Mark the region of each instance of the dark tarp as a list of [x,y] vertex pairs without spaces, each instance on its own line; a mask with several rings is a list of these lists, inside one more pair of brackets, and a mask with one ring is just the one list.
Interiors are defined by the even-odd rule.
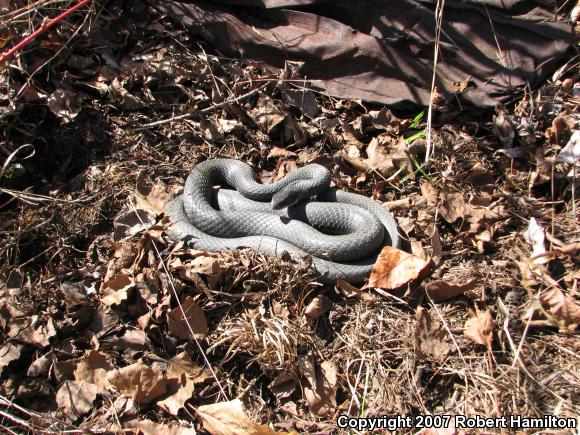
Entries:
[[[192,1],[187,2],[163,0],[155,2],[156,6],[226,55],[261,60],[270,66],[283,67],[286,60],[305,62],[298,72],[301,76],[314,80],[310,84],[334,96],[401,106],[410,102],[425,106],[429,103],[435,39],[435,1],[407,0],[392,1],[384,0],[244,0]],[[573,42],[572,27],[565,23],[550,1],[486,0],[445,1],[436,84],[437,93],[446,101],[466,101],[478,107],[494,106],[521,90],[528,83],[533,87],[554,71]]]

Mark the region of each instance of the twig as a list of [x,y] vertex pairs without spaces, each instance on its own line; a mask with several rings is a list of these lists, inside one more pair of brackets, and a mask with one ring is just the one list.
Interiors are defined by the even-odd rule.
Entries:
[[435,21],[436,31],[433,67],[433,71],[428,111],[427,120],[427,134],[426,138],[427,146],[425,158],[425,163],[428,162],[432,153],[432,122],[433,100],[435,88],[436,74],[438,59],[438,55],[440,44],[440,39],[444,6],[445,4],[445,0],[438,0],[435,12]]
[[17,44],[0,55],[0,66],[2,66],[18,52],[29,43],[50,28],[83,6],[91,2],[93,0],[82,0],[78,3],[52,19],[43,24],[29,36],[23,39]]
[[268,85],[264,85],[260,87],[246,93],[240,96],[232,97],[222,102],[203,109],[198,112],[194,113],[187,113],[182,115],[176,116],[170,118],[157,121],[147,124],[135,129],[135,131],[141,131],[149,129],[157,126],[162,125],[176,121],[188,119],[192,117],[197,114],[205,114],[210,113],[215,110],[219,108],[229,104],[249,97],[255,94],[264,89]]

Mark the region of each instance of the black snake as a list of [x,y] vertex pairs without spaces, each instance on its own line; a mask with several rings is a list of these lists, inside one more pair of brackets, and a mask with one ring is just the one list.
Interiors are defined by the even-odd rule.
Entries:
[[[378,203],[366,197],[329,187],[331,173],[319,164],[311,164],[291,172],[282,180],[269,184],[260,184],[251,166],[240,161],[228,159],[216,159],[203,162],[194,167],[186,181],[183,194],[168,204],[166,211],[173,223],[168,234],[176,240],[184,239],[190,247],[214,252],[229,249],[247,247],[267,255],[278,256],[285,251],[295,258],[311,255],[313,268],[329,281],[341,279],[354,283],[362,282],[369,274],[381,248],[387,245],[397,247],[399,243],[397,225],[392,214]],[[217,185],[234,187],[238,192],[224,189],[215,190]]]

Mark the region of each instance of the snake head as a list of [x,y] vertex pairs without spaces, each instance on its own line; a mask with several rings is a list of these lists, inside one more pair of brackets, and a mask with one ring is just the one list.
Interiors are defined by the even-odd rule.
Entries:
[[271,203],[272,209],[276,210],[280,210],[285,208],[290,207],[305,199],[304,195],[297,192],[298,191],[287,189],[282,189],[274,194],[271,199]]

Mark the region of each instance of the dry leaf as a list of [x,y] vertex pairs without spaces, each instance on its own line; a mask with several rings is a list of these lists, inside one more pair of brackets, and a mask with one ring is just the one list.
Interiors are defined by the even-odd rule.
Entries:
[[286,149],[274,146],[269,150],[268,157],[271,158],[291,158],[296,156],[296,153]]
[[58,382],[62,382],[66,380],[74,380],[74,372],[81,358],[76,358],[68,360],[60,361],[53,361],[53,368],[55,377]]
[[103,283],[101,294],[101,302],[108,306],[116,305],[120,304],[128,298],[128,292],[135,284],[133,279],[128,274],[123,271],[119,271],[111,278]]
[[568,163],[573,165],[580,162],[580,130],[575,130],[570,139],[565,146],[556,157],[556,162]]
[[545,244],[545,232],[541,226],[539,225],[533,216],[530,220],[528,228],[524,234],[524,239],[532,245],[532,252],[531,257],[533,262],[539,264],[544,264],[550,260],[545,256],[543,256],[536,258],[533,257],[539,256],[546,253]]
[[113,238],[116,241],[120,241],[129,238],[138,233],[149,228],[155,224],[155,216],[143,209],[136,209],[123,212],[116,216],[113,222],[113,229],[114,227]]
[[86,291],[83,282],[71,283],[63,282],[60,286],[60,290],[63,295],[66,302],[71,305],[79,305],[84,303],[87,299]]
[[119,392],[129,395],[137,403],[149,403],[167,392],[167,380],[158,367],[150,367],[140,362],[136,363],[114,371],[109,375],[109,381]]
[[170,191],[167,186],[163,181],[159,180],[151,186],[147,181],[145,176],[142,172],[137,179],[135,191],[135,198],[138,209],[142,209],[147,211],[154,215],[157,215],[163,213],[167,204],[172,200],[174,195]]
[[219,262],[217,258],[208,256],[196,256],[195,258],[185,263],[184,266],[189,272],[197,273],[212,276],[218,275],[222,271]]
[[99,387],[99,391],[109,388],[110,384],[107,378],[108,373],[114,368],[105,354],[95,350],[91,350],[82,357],[78,363],[74,372],[74,377],[76,381],[84,381],[95,385]]
[[13,361],[18,360],[21,354],[22,346],[18,345],[14,345],[9,342],[4,344],[0,348],[0,375],[4,368]]
[[201,339],[207,335],[208,329],[206,318],[204,313],[195,300],[189,296],[188,296],[182,304],[168,313],[168,328],[170,333],[176,337],[190,340],[194,338]]
[[504,147],[511,147],[513,144],[515,136],[515,130],[510,116],[506,116],[502,113],[494,117],[493,131],[498,138],[501,143]]
[[53,321],[50,317],[44,326],[40,321],[38,315],[35,315],[30,318],[21,318],[13,320],[10,326],[10,331],[16,341],[32,345],[40,349],[41,349],[49,345],[49,339],[57,334],[54,326]]
[[546,292],[541,293],[539,297],[540,302],[547,315],[557,322],[558,325],[562,331],[573,331],[577,329],[580,324],[580,307],[573,298],[567,295],[558,288],[554,288]]
[[280,402],[289,397],[293,394],[296,389],[298,385],[298,381],[295,375],[291,373],[282,373],[277,376],[270,384],[268,387],[270,390],[277,398]]
[[306,358],[301,361],[301,368],[308,385],[304,385],[304,396],[307,401],[312,412],[319,416],[330,416],[334,413],[336,406],[337,376],[337,369],[333,362],[328,361],[322,362],[318,368],[313,358]]
[[181,422],[181,424],[173,421],[169,423],[159,423],[146,419],[142,420],[137,420],[131,421],[126,424],[127,428],[135,431],[136,434],[149,435],[195,435],[195,429],[186,422]]
[[481,311],[476,308],[476,311],[471,313],[471,317],[466,322],[464,326],[464,335],[471,340],[480,345],[486,345],[490,350],[491,348],[493,336],[493,319],[490,310]]
[[444,301],[450,299],[474,288],[477,281],[477,279],[473,279],[464,284],[453,284],[443,280],[428,282],[430,283],[425,284],[425,290],[431,299],[437,302]]
[[213,435],[272,435],[277,434],[267,425],[259,425],[252,422],[244,412],[242,402],[238,399],[227,402],[223,402],[202,406],[196,409],[196,412],[202,421],[204,429]]
[[322,294],[315,297],[307,306],[304,311],[305,317],[310,320],[315,320],[319,318],[323,314],[330,309],[331,301],[324,295]]
[[347,282],[339,278],[336,282],[336,287],[344,296],[348,298],[353,297],[360,297],[362,293],[362,289],[358,288]]
[[[396,144],[396,140],[387,135],[382,135],[373,138],[369,144],[366,150],[368,158],[363,161],[371,170],[376,170],[386,177],[393,175],[396,171],[396,166],[394,162],[394,158],[397,157],[401,158],[401,155],[392,153],[387,150],[387,145],[393,148],[392,144]],[[406,158],[406,154],[403,154],[402,158]]]
[[170,386],[170,388],[175,387],[176,391],[165,399],[156,404],[169,413],[176,416],[181,408],[183,408],[186,401],[192,397],[196,383],[200,383],[212,377],[211,373],[207,368],[199,367],[192,362],[186,352],[183,352],[170,359],[167,375],[169,381],[175,380]]
[[431,359],[440,363],[444,362],[451,350],[450,346],[447,342],[447,333],[441,323],[432,319],[430,313],[422,307],[418,307],[416,313],[416,320],[414,332],[414,343],[416,356],[420,359]]
[[27,371],[27,376],[34,377],[48,374],[48,373],[53,361],[53,352],[51,351],[43,355],[38,358],[31,363]]
[[439,201],[439,193],[437,189],[431,183],[426,180],[422,180],[420,184],[421,194],[426,201],[428,206],[432,208],[437,206]]
[[70,381],[65,381],[56,394],[56,402],[68,417],[74,420],[83,415],[91,410],[99,389],[96,385],[82,381]]
[[426,272],[429,266],[429,261],[403,251],[397,248],[386,246],[382,250],[373,268],[367,287],[372,287],[393,290],[413,281]]
[[119,348],[125,350],[130,350],[139,351],[148,349],[149,345],[149,341],[146,334],[143,330],[132,329],[128,329],[123,335],[115,340],[110,340],[110,342],[115,344]]
[[463,219],[466,213],[466,206],[463,197],[463,193],[457,193],[441,192],[441,203],[439,206],[439,212],[442,217],[449,223],[454,223],[458,219]]

